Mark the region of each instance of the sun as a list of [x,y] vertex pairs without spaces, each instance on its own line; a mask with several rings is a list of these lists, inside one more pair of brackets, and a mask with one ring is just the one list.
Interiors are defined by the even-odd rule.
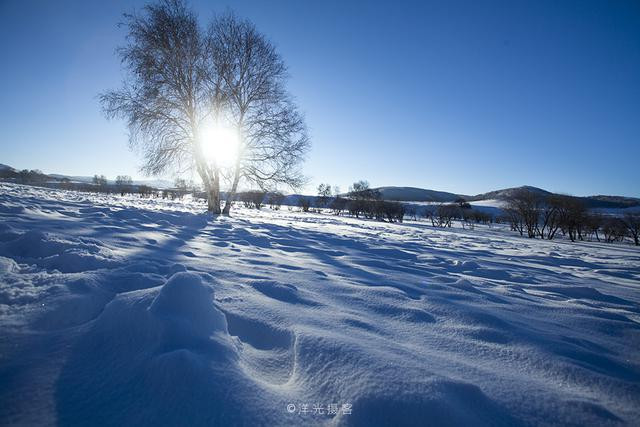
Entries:
[[238,132],[235,128],[217,123],[211,123],[204,126],[200,132],[200,137],[203,153],[208,162],[215,162],[220,166],[232,166],[235,162],[237,158],[240,145],[240,140]]

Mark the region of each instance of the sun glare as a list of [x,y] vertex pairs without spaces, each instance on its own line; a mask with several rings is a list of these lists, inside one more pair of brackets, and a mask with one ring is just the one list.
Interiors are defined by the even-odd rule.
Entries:
[[218,124],[211,124],[203,128],[200,135],[203,153],[208,161],[214,161],[221,166],[230,166],[234,164],[238,155],[240,140],[237,130],[231,127]]

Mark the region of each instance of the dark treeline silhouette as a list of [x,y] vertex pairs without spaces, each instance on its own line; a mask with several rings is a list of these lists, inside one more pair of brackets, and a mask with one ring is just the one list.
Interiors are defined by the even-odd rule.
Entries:
[[573,241],[590,239],[594,236],[599,242],[601,232],[606,242],[621,241],[627,236],[633,240],[635,245],[639,245],[638,238],[640,226],[640,212],[627,212],[622,217],[610,215],[606,216],[597,212],[592,212],[588,210],[583,200],[579,198],[565,195],[540,195],[523,189],[512,194],[508,199],[504,212],[503,220],[510,224],[511,229],[523,236],[552,240],[560,233]]

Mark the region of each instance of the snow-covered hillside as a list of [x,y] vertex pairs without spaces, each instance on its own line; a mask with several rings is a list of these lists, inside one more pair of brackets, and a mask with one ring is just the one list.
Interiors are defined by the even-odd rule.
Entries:
[[96,195],[0,184],[0,424],[123,425],[516,425],[549,424],[576,425],[638,424],[640,409],[640,250],[628,245],[531,240],[488,228],[440,230],[421,223],[390,224],[302,212],[237,209],[233,216],[214,219],[203,213],[204,203]]

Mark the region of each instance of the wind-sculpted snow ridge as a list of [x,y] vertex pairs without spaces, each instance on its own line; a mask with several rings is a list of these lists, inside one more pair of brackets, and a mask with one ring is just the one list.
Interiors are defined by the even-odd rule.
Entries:
[[0,425],[456,425],[637,425],[640,415],[640,252],[633,246],[521,239],[505,230],[478,227],[474,230],[434,229],[425,223],[387,224],[321,214],[282,211],[238,209],[233,217],[210,218],[199,201],[174,201],[77,193],[0,184]]

